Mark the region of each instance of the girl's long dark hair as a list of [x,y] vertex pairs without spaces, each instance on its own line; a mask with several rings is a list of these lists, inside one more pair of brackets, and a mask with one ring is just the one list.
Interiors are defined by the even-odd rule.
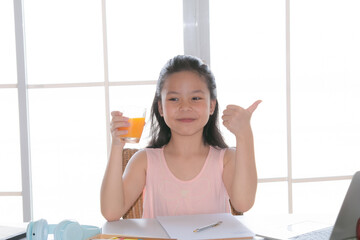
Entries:
[[161,92],[165,81],[169,75],[183,71],[189,71],[196,72],[205,79],[210,93],[210,97],[212,100],[216,100],[216,105],[213,114],[210,116],[208,121],[203,130],[203,138],[204,144],[208,144],[215,147],[222,148],[226,148],[228,147],[223,138],[218,126],[218,117],[219,113],[216,88],[215,78],[209,67],[198,58],[186,55],[179,55],[169,60],[165,65],[161,71],[157,83],[156,90],[151,109],[151,127],[150,131],[151,139],[147,148],[159,148],[164,146],[170,141],[171,135],[171,131],[165,122],[163,117],[160,115],[158,107],[158,102],[161,101]]

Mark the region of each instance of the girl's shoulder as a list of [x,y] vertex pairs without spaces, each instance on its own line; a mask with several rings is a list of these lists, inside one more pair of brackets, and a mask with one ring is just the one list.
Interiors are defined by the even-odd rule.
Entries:
[[231,153],[235,154],[236,150],[236,147],[229,147],[225,148],[225,154],[227,154]]
[[147,159],[147,161],[151,161],[149,162],[160,159],[163,157],[163,150],[164,148],[162,147],[160,148],[146,148],[144,149]]
[[144,149],[140,149],[133,154],[128,163],[126,167],[129,171],[133,171],[131,170],[137,171],[141,170],[145,172],[147,171],[148,167],[148,161],[155,160],[159,159],[162,155],[163,148],[142,148]]
[[139,150],[131,157],[134,158],[134,161],[139,162],[146,163],[148,158],[152,156],[153,155],[161,155],[163,150],[163,148],[144,148]]
[[134,157],[141,158],[146,157],[146,150],[144,147],[143,149],[139,149],[133,156]]
[[147,152],[159,152],[163,151],[164,147],[156,148],[149,147],[142,149]]
[[220,151],[219,152],[223,151],[225,155],[226,157],[226,155],[230,155],[235,154],[236,150],[236,148],[234,147],[228,147],[222,148],[214,146],[209,146],[216,151]]
[[129,161],[128,165],[138,168],[142,168],[146,169],[147,165],[147,157],[146,150],[144,149],[140,149],[134,153]]

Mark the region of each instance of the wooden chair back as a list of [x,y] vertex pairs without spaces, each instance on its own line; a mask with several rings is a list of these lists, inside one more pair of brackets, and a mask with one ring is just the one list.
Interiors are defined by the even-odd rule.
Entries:
[[[142,195],[143,195],[142,193],[139,197],[127,212],[124,214],[123,219],[140,218],[142,218],[143,210],[143,200]],[[125,148],[123,151],[123,172],[128,162],[134,153],[135,154],[138,150],[139,149],[135,149]]]

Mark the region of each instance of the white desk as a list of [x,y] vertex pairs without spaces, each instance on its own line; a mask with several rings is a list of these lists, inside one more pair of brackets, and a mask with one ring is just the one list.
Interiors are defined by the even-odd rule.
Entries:
[[[165,231],[156,219],[127,219],[113,222],[106,222],[103,226],[101,231],[105,234],[118,234],[130,236],[144,237],[159,238],[170,238]],[[333,224],[335,220],[334,216],[330,215],[319,215],[315,216],[311,215],[302,215],[283,214],[279,215],[268,215],[254,216],[248,215],[240,216],[235,217],[244,224],[255,233],[259,232],[265,228],[273,226],[279,226],[293,223],[301,221],[313,221],[329,225]],[[255,239],[262,239],[264,238],[257,237]]]
[[[169,238],[168,234],[165,231],[156,219],[127,219],[113,222],[106,222],[102,227],[102,233],[107,234],[119,234],[123,235],[143,237],[160,238]],[[313,221],[326,224],[334,224],[336,216],[332,215],[294,215],[290,214],[268,215],[245,215],[243,216],[236,216],[236,218],[244,224],[255,233],[261,231],[262,229],[274,226],[274,227],[282,225],[289,224],[301,221]],[[49,235],[49,239],[53,239],[53,235]],[[259,237],[254,238],[258,240],[264,239]]]

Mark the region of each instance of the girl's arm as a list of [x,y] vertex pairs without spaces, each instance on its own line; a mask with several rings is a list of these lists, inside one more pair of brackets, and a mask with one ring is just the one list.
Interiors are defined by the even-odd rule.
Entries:
[[146,157],[145,151],[140,151],[133,156],[126,167],[124,174],[123,175],[122,160],[122,153],[125,143],[120,140],[119,136],[125,134],[124,130],[119,132],[118,128],[127,125],[127,118],[124,118],[120,112],[112,112],[113,117],[111,122],[112,142],[111,151],[101,188],[101,211],[104,217],[109,221],[119,220],[127,211],[135,201],[141,193],[145,185]]
[[252,114],[255,110],[261,101],[257,101],[247,109],[244,109],[238,106],[232,105],[227,106],[223,116],[223,124],[236,136],[236,149],[228,149],[224,157],[224,163],[223,180],[228,192],[232,206],[239,212],[244,212],[250,209],[254,204],[257,186],[257,175],[254,150],[253,137],[250,121]]

